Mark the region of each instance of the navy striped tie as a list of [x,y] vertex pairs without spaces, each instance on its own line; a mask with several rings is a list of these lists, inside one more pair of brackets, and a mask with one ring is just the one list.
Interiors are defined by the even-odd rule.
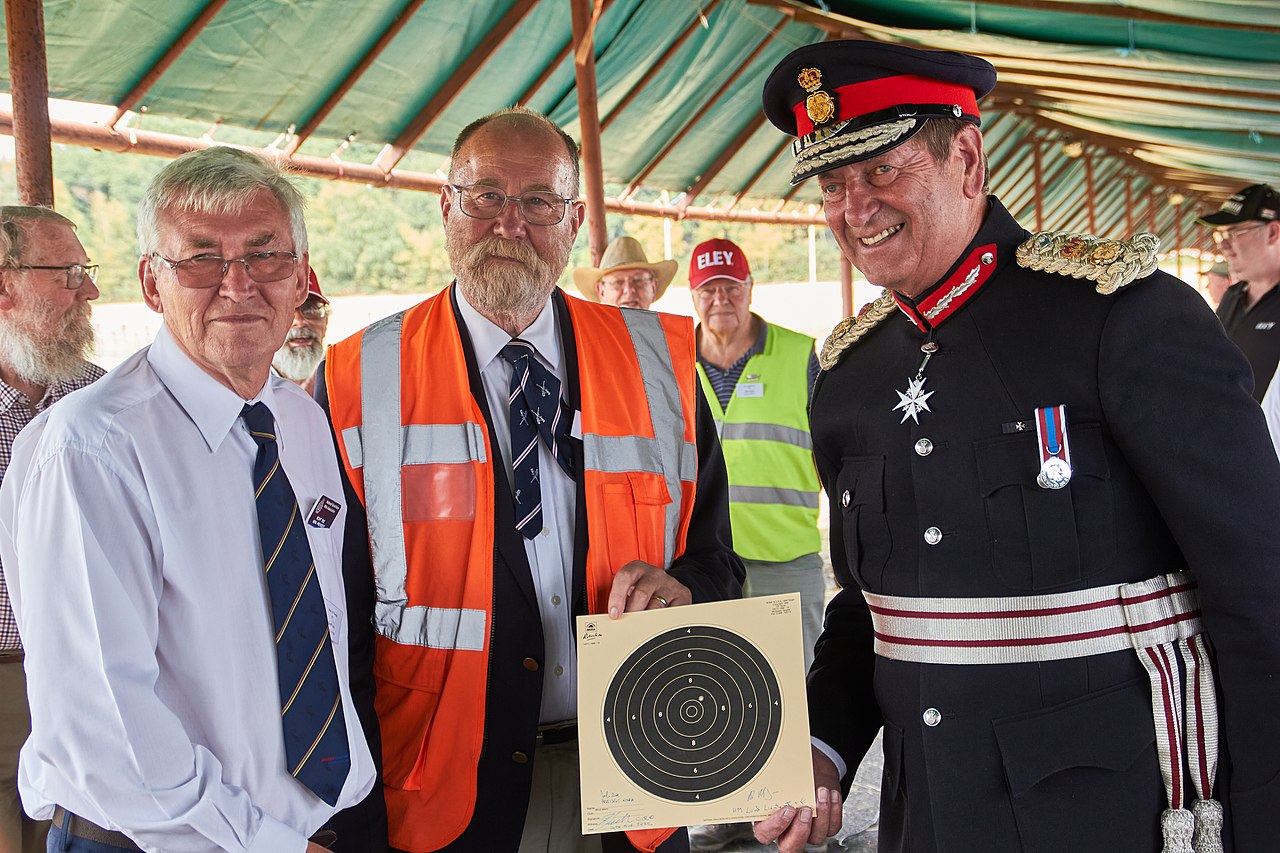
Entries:
[[534,357],[535,347],[522,339],[514,338],[499,352],[513,367],[509,390],[509,408],[516,529],[530,540],[542,530],[542,504],[540,484],[538,441],[540,436],[566,475],[573,477],[572,457],[568,440],[570,428],[568,406],[560,400],[560,381]]
[[244,408],[241,414],[258,447],[254,471],[254,480],[260,539],[274,626],[285,751],[288,772],[328,804],[335,805],[350,768],[349,746],[325,604],[295,494],[280,463],[272,413],[262,402]]

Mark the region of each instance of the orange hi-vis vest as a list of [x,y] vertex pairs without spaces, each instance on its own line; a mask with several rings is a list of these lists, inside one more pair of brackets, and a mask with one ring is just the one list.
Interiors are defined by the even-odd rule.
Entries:
[[[477,796],[477,770],[483,743],[489,657],[492,630],[495,474],[487,424],[470,390],[467,365],[448,289],[403,312],[384,319],[328,349],[326,374],[331,416],[347,476],[366,509],[376,592],[374,615],[376,707],[383,738],[385,792],[392,846],[416,853],[439,850],[458,838],[470,823]],[[668,568],[684,550],[697,476],[693,328],[689,318],[613,308],[570,297],[566,299],[577,345],[587,527],[591,534],[586,557],[587,600],[590,613],[604,612],[615,572],[633,559]],[[637,849],[653,851],[674,829],[628,832]]]

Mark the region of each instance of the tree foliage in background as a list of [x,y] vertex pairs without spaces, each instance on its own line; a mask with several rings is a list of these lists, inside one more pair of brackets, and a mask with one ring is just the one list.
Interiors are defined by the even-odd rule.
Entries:
[[[435,291],[450,281],[438,195],[300,177],[297,182],[308,202],[307,218],[312,263],[327,295]],[[169,161],[163,158],[107,152],[54,144],[55,207],[78,225],[78,234],[92,260],[101,265],[99,285],[105,302],[140,300],[135,210],[146,185]],[[744,247],[756,282],[808,281],[808,228],[799,226],[684,221],[671,223],[672,255],[681,264],[675,283],[687,283],[688,260],[695,245],[712,237],[727,237]],[[606,221],[610,239],[626,232],[640,240],[651,261],[664,257],[664,222],[658,218],[609,214]],[[838,278],[838,251],[825,228],[818,228],[817,269],[820,281]],[[0,162],[0,204],[17,204],[13,162]],[[569,266],[589,266],[590,257],[585,227],[579,234]],[[250,138],[239,139],[234,129],[222,129],[218,137],[228,142],[251,143]],[[156,125],[156,129],[192,134],[190,127],[171,127]],[[568,271],[560,283],[573,289]],[[349,151],[347,155],[359,160],[361,152]]]

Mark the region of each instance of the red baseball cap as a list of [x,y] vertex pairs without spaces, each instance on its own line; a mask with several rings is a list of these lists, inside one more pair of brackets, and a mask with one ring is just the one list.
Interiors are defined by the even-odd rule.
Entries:
[[314,296],[326,305],[330,304],[330,300],[323,295],[314,268],[309,268],[308,292],[308,296]]
[[744,252],[738,245],[729,240],[721,238],[715,238],[701,243],[694,248],[690,263],[689,277],[691,291],[714,279],[726,279],[739,283],[746,283],[750,278],[750,268]]

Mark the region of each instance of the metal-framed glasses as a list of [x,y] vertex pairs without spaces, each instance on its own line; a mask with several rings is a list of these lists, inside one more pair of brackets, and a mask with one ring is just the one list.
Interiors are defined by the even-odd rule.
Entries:
[[693,289],[692,293],[696,299],[707,302],[712,302],[719,296],[723,296],[727,301],[735,302],[743,296],[747,289],[747,285],[742,283],[732,283],[720,285],[703,285]]
[[637,274],[622,276],[607,275],[601,278],[600,283],[608,290],[617,292],[629,287],[636,290],[643,290],[656,285],[656,278],[650,271]]
[[285,279],[295,271],[299,256],[292,251],[262,251],[248,254],[240,258],[230,259],[215,255],[203,254],[176,260],[169,259],[158,253],[152,253],[151,257],[160,260],[173,270],[180,285],[188,288],[199,289],[220,286],[231,264],[238,263],[243,265],[249,278],[258,283],[270,283]]
[[19,265],[16,269],[53,270],[60,270],[65,272],[65,288],[74,290],[79,289],[85,281],[96,282],[99,265],[95,264],[82,264],[75,263],[63,265]]
[[1220,245],[1228,239],[1233,240],[1237,239],[1244,234],[1265,227],[1270,223],[1260,222],[1259,223],[1239,228],[1225,228],[1214,230],[1212,235],[1215,245]]
[[548,226],[560,223],[564,219],[568,206],[577,200],[564,197],[552,192],[527,192],[520,196],[510,196],[494,188],[477,185],[462,185],[448,184],[457,195],[461,211],[469,217],[482,220],[494,219],[502,214],[508,202],[516,202],[525,221],[535,225]]

